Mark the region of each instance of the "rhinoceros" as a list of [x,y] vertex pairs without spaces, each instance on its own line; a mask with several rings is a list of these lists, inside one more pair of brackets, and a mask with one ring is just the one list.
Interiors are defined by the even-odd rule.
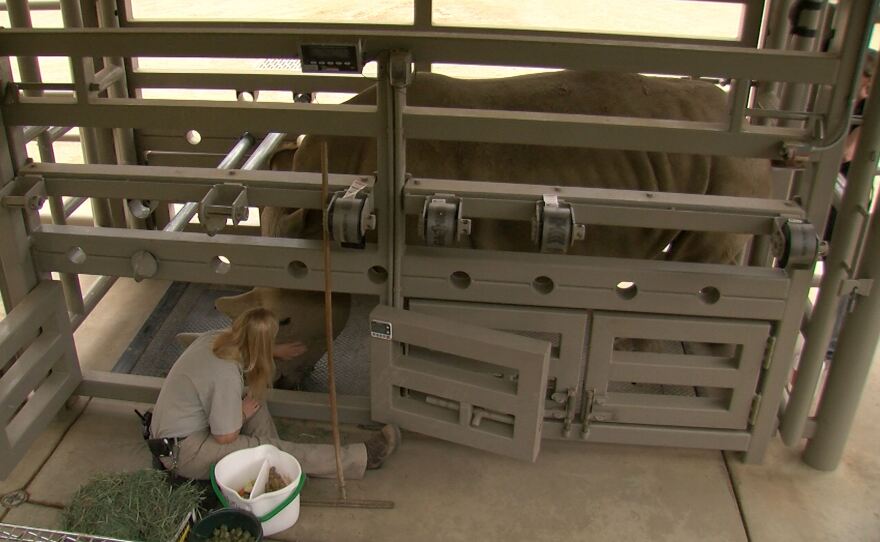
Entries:
[[[732,196],[769,197],[770,165],[767,160],[654,152],[460,142],[411,140],[407,142],[407,171],[417,177],[623,189]],[[709,122],[722,122],[727,116],[726,93],[711,83],[695,80],[661,78],[630,74],[561,71],[499,79],[463,80],[430,73],[418,73],[407,90],[407,105],[617,116]],[[634,228],[588,226],[585,241],[574,244],[572,254],[737,264],[749,237],[741,235]],[[320,172],[320,143],[327,141],[330,173],[371,175],[377,168],[375,139],[339,136],[306,136],[291,160],[295,171]],[[258,289],[236,300],[218,300],[218,308],[265,303],[280,311],[282,320],[291,317],[291,331],[299,328],[301,340],[323,351],[323,341],[309,339],[309,334],[317,331],[317,315],[304,316],[320,306],[310,294]],[[469,241],[472,247],[505,250],[537,250],[531,243],[528,223],[475,220]],[[261,218],[263,235],[320,238],[321,228],[320,212],[300,209],[265,208]],[[311,351],[279,372],[283,375],[305,375],[321,354]],[[376,104],[376,91],[373,87],[345,102],[351,104]],[[342,320],[349,299],[336,294],[333,312]],[[290,148],[278,163],[290,162]],[[407,240],[412,242],[414,228],[408,226]],[[281,385],[290,385],[291,378],[285,377]],[[290,338],[282,333],[281,341]]]

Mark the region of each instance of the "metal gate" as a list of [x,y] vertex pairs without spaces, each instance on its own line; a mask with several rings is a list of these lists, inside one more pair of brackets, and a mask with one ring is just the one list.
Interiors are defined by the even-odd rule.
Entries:
[[[345,205],[345,245],[334,248],[331,276],[337,291],[380,296],[383,305],[372,314],[372,397],[343,397],[342,420],[382,419],[446,439],[526,459],[535,459],[542,438],[698,447],[744,451],[747,461],[760,461],[776,427],[816,261],[817,233],[824,226],[864,51],[875,17],[875,1],[809,2],[792,22],[780,1],[741,0],[742,26],[738,40],[453,28],[431,25],[431,2],[417,1],[412,26],[249,23],[152,22],[134,19],[126,2],[61,0],[66,29],[31,29],[26,1],[7,0],[14,28],[0,32],[0,66],[5,90],[0,115],[7,136],[0,152],[2,299],[11,312],[3,322],[2,361],[17,359],[0,379],[4,409],[23,407],[6,425],[2,456],[17,459],[33,434],[70,392],[150,401],[159,393],[155,380],[85,371],[81,382],[68,328],[44,316],[60,294],[47,275],[58,272],[74,328],[84,319],[116,276],[321,290],[324,269],[319,242],[309,239],[260,238],[253,229],[236,227],[251,207],[322,209],[319,174],[259,170],[288,132],[366,138],[376,142],[376,175],[330,175],[330,188]],[[406,141],[431,139],[751,157],[773,160],[786,188],[773,200],[495,183],[409,177]],[[650,73],[715,79],[729,88],[727,120],[718,123],[419,107],[406,103],[412,67],[447,62]],[[549,218],[565,208],[583,224],[738,233],[755,237],[750,266],[736,266],[419,246],[405,241],[406,217],[452,212],[454,235],[464,233],[469,219],[530,221],[537,207]],[[141,57],[182,57],[298,59],[314,69],[343,53],[353,65],[376,61],[376,103],[361,105],[143,99],[143,88],[224,89],[240,96],[261,90],[357,92],[371,82],[324,74],[194,73],[137,69]],[[324,396],[276,390],[272,412],[327,419]],[[52,164],[52,143],[72,127],[80,127],[87,165]],[[71,64],[71,83],[42,83],[37,57],[65,57]],[[89,198],[97,227],[65,225],[68,208]],[[660,341],[679,350],[635,351],[616,349],[615,340]],[[839,292],[867,291],[866,278],[852,274],[829,286]],[[108,276],[83,298],[74,277],[81,273]],[[48,199],[55,223],[40,226],[34,211]],[[31,164],[24,145],[32,139],[41,143],[41,160]],[[646,386],[689,389],[688,394],[650,393]],[[203,228],[183,231],[197,212]],[[13,55],[22,69],[17,81],[10,73]],[[172,218],[167,201],[187,204]],[[766,6],[771,34],[760,36]],[[40,354],[55,343],[60,358]],[[813,430],[792,431],[797,442]]]

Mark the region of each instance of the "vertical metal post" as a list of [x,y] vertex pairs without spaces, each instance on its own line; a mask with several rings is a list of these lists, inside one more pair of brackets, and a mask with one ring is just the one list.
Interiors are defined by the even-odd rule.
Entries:
[[[414,0],[414,26],[417,31],[424,30],[429,30],[433,24],[433,9],[432,0]],[[421,72],[431,72],[431,61],[415,61],[415,70]]]
[[[33,289],[39,279],[28,244],[28,234],[24,218],[24,212],[0,206],[0,229],[3,233],[4,242],[0,244],[0,290],[6,310],[10,311]],[[0,115],[0,187],[4,186],[14,178],[18,169],[22,166],[26,155],[22,138],[14,138]],[[0,57],[0,84],[13,81],[12,72],[8,57]]]
[[390,56],[386,52],[378,60],[377,97],[377,114],[384,123],[383,129],[377,136],[377,171],[376,198],[380,219],[378,225],[378,238],[380,242],[380,251],[384,251],[388,279],[385,294],[380,298],[381,303],[395,306],[395,293],[398,289],[395,284],[394,266],[395,258],[395,214],[394,173],[393,169],[394,159],[394,98],[390,78]]
[[[94,75],[94,69],[91,58],[71,58],[71,68],[74,84],[77,89],[77,98],[80,102],[89,100],[88,84]],[[94,128],[79,127],[85,162],[89,164],[96,164],[101,163],[101,158],[97,133]],[[61,0],[61,8],[63,21],[66,28],[79,28],[83,27],[79,2],[75,0]],[[113,222],[109,204],[106,199],[91,198],[93,218],[96,226],[111,226]]]
[[870,91],[855,157],[851,166],[839,214],[831,240],[831,249],[825,264],[825,271],[810,321],[805,334],[806,340],[798,368],[798,376],[780,427],[783,441],[791,447],[800,442],[813,400],[828,345],[832,337],[841,297],[841,288],[845,280],[854,278],[851,274],[860,253],[858,244],[867,223],[870,207],[870,198],[877,161],[874,147],[880,135],[880,77],[875,77]]
[[[80,314],[83,310],[83,302],[81,289],[78,278],[75,274],[61,273],[60,278],[68,310],[75,314]],[[7,6],[10,23],[13,28],[32,28],[32,22],[27,0],[7,0]],[[42,82],[38,58],[21,56],[17,58],[22,81],[29,82]],[[52,135],[45,129],[36,137],[41,162],[55,163]],[[53,223],[62,225],[66,223],[63,201],[61,196],[53,196],[48,199]],[[38,96],[44,94],[39,89],[25,91],[25,95]]]
[[[815,307],[801,363],[811,370],[810,379],[794,389],[784,420],[784,436],[788,444],[794,444],[801,438],[815,390],[817,380],[840,302],[840,290],[846,279],[880,280],[880,221],[876,213],[871,217],[866,242],[861,248],[862,260],[852,272],[853,264],[858,258],[858,241],[869,214],[870,197],[880,144],[880,77],[875,77],[867,103],[856,152],[850,168],[844,199],[832,238],[830,258]],[[867,298],[860,296],[857,287],[854,298],[855,308],[848,316],[841,331],[818,412],[816,432],[803,458],[806,462],[817,469],[832,470],[839,463],[877,343],[876,324],[880,309],[880,299],[875,288]],[[820,312],[830,325],[820,326],[816,338],[812,334],[812,326],[816,313]]]

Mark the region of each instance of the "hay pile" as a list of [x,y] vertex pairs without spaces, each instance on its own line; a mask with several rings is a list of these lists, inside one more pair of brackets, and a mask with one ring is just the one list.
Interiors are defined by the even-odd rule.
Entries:
[[63,513],[64,530],[72,532],[128,540],[147,542],[170,542],[174,540],[183,521],[199,504],[202,498],[201,490],[189,482],[174,488],[169,484],[166,473],[151,469],[124,473],[100,474],[81,487],[74,495]]

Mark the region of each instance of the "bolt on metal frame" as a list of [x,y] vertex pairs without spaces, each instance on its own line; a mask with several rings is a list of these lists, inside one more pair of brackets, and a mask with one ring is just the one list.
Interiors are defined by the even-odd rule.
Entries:
[[[116,19],[112,2],[103,0],[95,13],[78,13],[71,2],[60,2],[68,29],[14,29],[3,32],[0,55],[71,57],[75,94],[43,96],[36,76],[32,94],[15,92],[0,108],[0,118],[8,126],[80,126],[89,165],[23,164],[20,137],[4,146],[1,187],[22,176],[41,180],[49,197],[74,196],[121,202],[125,198],[199,202],[208,187],[228,181],[247,186],[249,204],[320,208],[316,175],[96,164],[134,164],[138,155],[132,131],[201,129],[234,142],[235,133],[276,134],[295,128],[302,133],[372,137],[377,140],[378,170],[374,196],[379,213],[378,242],[357,253],[344,251],[334,255],[333,281],[342,291],[380,295],[384,303],[402,309],[410,298],[630,312],[771,321],[773,346],[759,371],[753,411],[747,426],[734,430],[663,425],[651,428],[601,421],[544,420],[544,438],[568,438],[574,428],[582,440],[704,447],[744,451],[746,461],[760,461],[773,433],[813,270],[757,267],[721,269],[714,265],[619,261],[579,257],[446,250],[440,258],[434,249],[403,245],[404,220],[434,188],[482,200],[473,216],[514,217],[518,198],[531,201],[537,195],[524,186],[485,186],[449,181],[406,180],[405,138],[554,145],[798,159],[805,169],[801,207],[785,202],[749,203],[664,194],[691,215],[646,208],[622,194],[573,189],[566,198],[588,210],[598,223],[634,224],[649,210],[652,227],[699,227],[769,236],[775,219],[806,219],[822,230],[852,105],[854,88],[875,8],[869,0],[840,1],[837,16],[846,23],[829,52],[758,48],[763,1],[745,0],[745,23],[739,42],[434,27],[430,21],[431,2],[416,1],[414,26],[172,22],[133,21],[123,1]],[[612,118],[411,107],[406,104],[406,85],[392,79],[394,63],[408,64],[409,56],[422,67],[438,62],[541,66],[718,77],[732,80],[730,122],[725,126],[637,119],[620,122]],[[28,232],[21,211],[0,210],[14,245],[1,252],[4,300],[11,309],[24,300],[45,271],[103,273],[112,276],[133,276],[130,246],[144,247],[160,261],[156,278],[320,290],[320,246],[307,240],[259,239],[243,244],[241,237],[180,232],[82,228],[57,223]],[[189,100],[140,100],[140,87],[313,90],[359,90],[364,82],[350,78],[237,74],[159,74],[131,70],[139,56],[288,58],[300,43],[330,43],[361,40],[366,57],[380,61],[376,106],[212,103]],[[819,110],[802,117],[753,105],[749,89],[752,81],[773,81],[819,88]],[[78,393],[153,401],[162,380],[86,372]],[[275,391],[272,411],[325,419],[321,395]],[[841,366],[827,386],[833,390],[855,390],[868,365],[841,349]],[[608,279],[625,275],[655,287],[628,301],[617,296]],[[723,285],[727,294],[716,304],[701,304],[689,289],[696,281]],[[370,417],[366,398],[341,398],[342,419],[359,420]],[[538,296],[530,285],[536,276],[564,277],[565,288]],[[447,284],[451,272],[467,267],[474,284],[465,293]],[[123,226],[110,207],[98,205],[97,223]],[[826,415],[842,428],[853,407],[851,401]],[[220,254],[235,262],[224,275],[205,264]],[[831,430],[822,448],[843,446],[847,430]],[[853,352],[864,352],[871,338],[852,332]],[[810,122],[748,123],[749,115]],[[333,174],[331,184],[343,191],[354,179]],[[292,278],[289,263],[305,265],[308,275]],[[388,281],[364,271],[375,269],[389,271]],[[863,158],[877,137],[863,139]],[[736,221],[750,205],[750,220]],[[100,31],[79,27],[90,20]],[[91,58],[104,58],[97,72]]]

